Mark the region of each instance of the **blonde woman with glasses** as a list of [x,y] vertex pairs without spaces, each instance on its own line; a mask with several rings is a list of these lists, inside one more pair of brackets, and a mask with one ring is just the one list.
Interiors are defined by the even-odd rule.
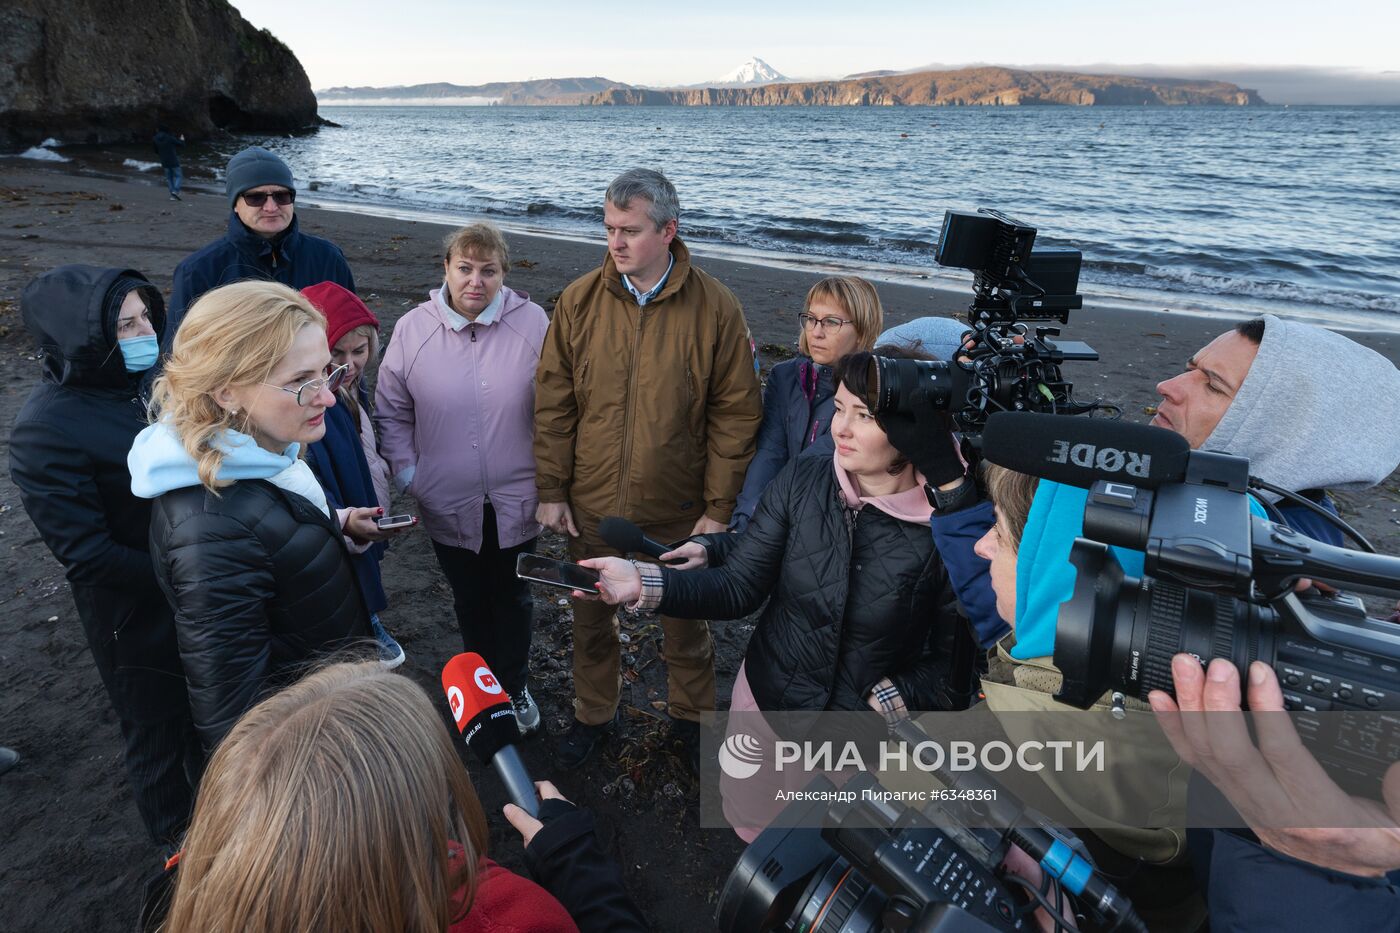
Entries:
[[149,544],[158,582],[173,608],[195,725],[206,747],[213,748],[243,712],[269,690],[296,678],[307,663],[355,640],[372,638],[369,619],[341,534],[370,539],[377,533],[374,508],[350,509],[337,516],[299,452],[323,436],[326,410],[336,404],[335,391],[345,378],[345,367],[326,372],[330,358],[323,316],[300,293],[274,282],[243,282],[212,290],[194,304],[180,329],[162,375],[155,382],[151,407],[158,420],[138,434],[128,458],[134,494],[153,501]]
[[800,318],[799,356],[774,365],[766,381],[763,398],[763,418],[758,435],[755,454],[749,466],[731,523],[731,531],[745,530],[762,492],[786,463],[820,440],[823,454],[831,455],[829,438],[834,406],[835,383],[832,377],[834,362],[851,353],[872,348],[882,328],[883,314],[879,296],[870,281],[854,276],[833,276],[820,280],[808,292]]

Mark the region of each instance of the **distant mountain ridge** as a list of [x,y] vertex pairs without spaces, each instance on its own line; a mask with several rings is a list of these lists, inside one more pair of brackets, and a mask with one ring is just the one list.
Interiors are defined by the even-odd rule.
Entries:
[[355,103],[371,100],[390,102],[397,101],[442,101],[466,99],[481,99],[503,104],[525,105],[545,103],[588,103],[590,98],[606,90],[631,87],[621,82],[597,76],[589,77],[554,78],[509,82],[493,82],[479,85],[467,86],[443,82],[391,87],[334,87],[316,91],[316,97],[321,104]]
[[470,102],[524,105],[800,106],[1037,105],[1264,105],[1257,92],[1228,82],[1164,77],[1152,78],[987,66],[961,69],[869,74],[836,80],[658,89],[628,85],[601,77],[546,79],[467,86],[441,83],[396,87],[335,87],[316,92],[320,103]]
[[1259,105],[1265,103],[1255,91],[1220,81],[1082,74],[1062,71],[1030,71],[998,67],[975,68],[880,75],[843,80],[770,84],[754,87],[715,87],[682,89],[608,88],[587,102],[596,105],[773,106],[1058,105]]

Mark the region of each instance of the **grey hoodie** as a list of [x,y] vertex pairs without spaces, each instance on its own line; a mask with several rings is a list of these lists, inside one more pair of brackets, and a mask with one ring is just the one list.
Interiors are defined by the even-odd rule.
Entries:
[[1258,353],[1236,397],[1201,448],[1250,458],[1250,474],[1290,490],[1373,487],[1400,465],[1400,371],[1381,354],[1324,328],[1264,315],[1265,329]]

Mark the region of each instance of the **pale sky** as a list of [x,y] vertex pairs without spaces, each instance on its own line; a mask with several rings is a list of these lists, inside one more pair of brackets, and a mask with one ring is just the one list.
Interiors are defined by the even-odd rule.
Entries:
[[1005,0],[992,4],[942,0],[777,0],[709,0],[644,4],[578,0],[465,3],[460,0],[397,0],[380,4],[338,0],[232,0],[254,26],[268,29],[292,48],[317,89],[338,85],[395,85],[441,81],[469,85],[501,80],[596,75],[632,84],[679,85],[712,80],[756,55],[790,78],[824,78],[877,69],[903,70],[929,64],[1186,65],[1271,65],[1345,67],[1377,72],[1400,70],[1400,6],[1395,0],[1316,2],[1241,0],[1058,0]]

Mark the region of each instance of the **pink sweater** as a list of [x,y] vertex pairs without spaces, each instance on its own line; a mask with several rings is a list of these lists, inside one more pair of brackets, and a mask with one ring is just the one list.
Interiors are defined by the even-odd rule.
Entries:
[[483,506],[488,496],[496,514],[499,547],[513,547],[541,533],[534,519],[537,503],[533,452],[534,376],[549,321],[542,309],[525,295],[503,286],[504,302],[496,312],[467,323],[444,304],[440,289],[398,321],[377,376],[375,420],[381,435],[380,449],[395,477],[419,503],[421,523],[431,538],[441,544],[478,551],[482,542]]

